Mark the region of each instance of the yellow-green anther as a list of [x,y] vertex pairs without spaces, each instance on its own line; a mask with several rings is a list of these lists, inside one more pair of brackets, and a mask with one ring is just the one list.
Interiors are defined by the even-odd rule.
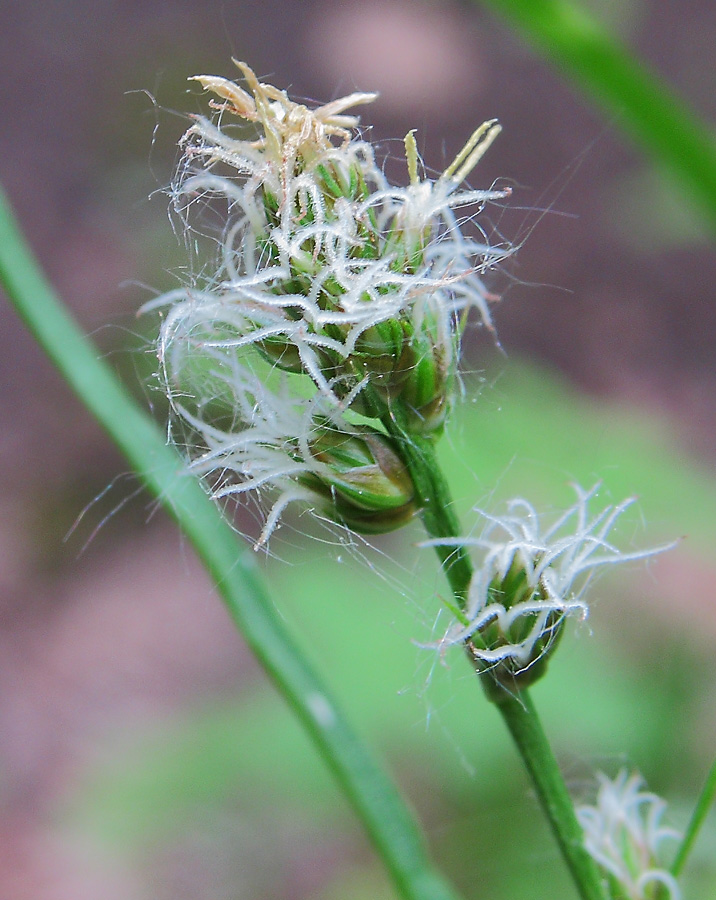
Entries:
[[420,180],[418,174],[418,161],[419,157],[416,140],[414,136],[416,129],[411,129],[406,135],[404,139],[405,150],[409,179],[411,185],[418,185]]
[[485,122],[477,128],[468,141],[450,165],[446,169],[441,177],[452,180],[459,184],[465,179],[474,168],[502,130],[496,119]]

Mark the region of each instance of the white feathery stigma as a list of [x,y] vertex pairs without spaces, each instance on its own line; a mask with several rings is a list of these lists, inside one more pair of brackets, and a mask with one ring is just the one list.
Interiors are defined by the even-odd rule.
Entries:
[[662,845],[665,841],[679,841],[680,832],[660,824],[666,808],[666,802],[653,793],[643,790],[643,778],[638,774],[621,770],[613,780],[602,773],[597,774],[599,785],[596,801],[593,805],[578,805],[575,810],[584,832],[585,847],[600,867],[618,883],[620,890],[619,896],[634,900],[654,900],[658,897],[667,897],[671,900],[680,900],[681,894],[675,878],[663,864]]
[[534,507],[523,498],[508,501],[506,514],[499,517],[477,509],[484,524],[481,534],[456,540],[442,539],[427,541],[426,545],[461,546],[475,549],[477,560],[464,609],[453,609],[455,616],[439,643],[441,647],[469,641],[471,654],[487,668],[494,664],[507,662],[513,674],[520,673],[546,654],[558,636],[565,617],[576,614],[585,618],[588,608],[583,599],[585,588],[595,571],[604,567],[647,557],[666,548],[623,552],[608,537],[619,516],[635,501],[630,499],[590,516],[589,504],[599,489],[598,483],[588,491],[574,485],[578,500],[550,525],[544,527]]

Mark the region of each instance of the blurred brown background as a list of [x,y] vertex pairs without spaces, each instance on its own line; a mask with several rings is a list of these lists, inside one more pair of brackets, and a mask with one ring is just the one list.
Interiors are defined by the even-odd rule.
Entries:
[[[203,72],[234,77],[230,56],[247,60],[259,75],[297,96],[324,101],[356,89],[380,91],[380,101],[362,114],[390,155],[400,158],[404,133],[415,126],[426,165],[440,171],[480,121],[498,116],[505,130],[471,180],[478,187],[503,178],[515,188],[507,208],[492,207],[485,223],[500,237],[524,245],[493,283],[504,299],[495,314],[502,346],[509,356],[526,355],[558,369],[586,390],[662,412],[689,453],[711,466],[716,457],[716,256],[682,199],[622,137],[617,121],[607,119],[528,49],[513,32],[478,7],[393,0],[364,2],[205,2],[105,0],[31,3],[0,4],[0,178],[51,281],[127,382],[152,369],[148,324],[134,316],[139,304],[181,278],[182,253],[168,223],[164,193],[187,114],[206,105],[186,76]],[[87,857],[53,828],[56,805],[83,766],[106,751],[109,733],[178,705],[231,692],[258,676],[187,548],[125,473],[125,465],[55,374],[6,303],[2,303],[0,337],[0,821],[0,898],[46,900],[152,896],[136,874]],[[703,0],[688,4],[639,0],[612,5],[594,2],[591,7],[711,123],[716,117],[716,6]],[[216,896],[171,876],[180,863],[164,859],[168,897]],[[277,896],[309,896],[312,879],[302,882],[293,868],[293,889],[273,886]],[[64,543],[75,518],[108,487]],[[158,402],[152,391],[137,389],[147,406]],[[470,365],[483,365],[475,350]]]

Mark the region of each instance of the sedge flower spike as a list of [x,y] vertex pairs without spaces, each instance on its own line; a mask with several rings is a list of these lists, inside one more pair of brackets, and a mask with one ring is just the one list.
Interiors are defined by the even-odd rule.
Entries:
[[257,546],[264,544],[277,524],[281,512],[291,501],[302,501],[343,525],[361,533],[378,533],[396,528],[410,520],[415,512],[412,481],[388,437],[376,429],[346,421],[345,415],[317,391],[311,398],[296,393],[286,373],[258,366],[258,375],[238,353],[228,365],[222,347],[216,348],[210,339],[199,339],[197,330],[192,329],[193,340],[200,340],[202,354],[194,356],[191,340],[170,340],[164,364],[190,384],[200,382],[204,392],[200,401],[178,381],[171,396],[173,407],[180,419],[201,436],[202,448],[195,448],[188,470],[201,477],[211,476],[215,499],[270,490],[273,502]]
[[244,85],[214,75],[192,79],[214,95],[214,117],[197,116],[182,140],[183,156],[170,194],[189,238],[200,210],[219,220],[216,265],[204,266],[192,282],[144,305],[164,313],[158,346],[162,380],[177,418],[193,431],[200,446],[193,454],[195,468],[214,480],[221,494],[257,487],[278,491],[274,512],[291,499],[307,499],[311,490],[341,499],[334,518],[349,525],[353,516],[345,510],[352,478],[371,486],[353,497],[360,522],[374,530],[396,527],[413,514],[412,488],[383,426],[399,405],[406,432],[436,438],[442,429],[456,379],[460,338],[469,311],[476,309],[480,323],[490,327],[489,294],[480,276],[509,253],[509,247],[491,247],[479,230],[473,237],[463,234],[462,225],[472,221],[486,202],[507,196],[508,191],[467,189],[462,183],[501,130],[493,120],[480,127],[447,170],[437,180],[421,179],[416,141],[412,132],[405,139],[408,185],[392,186],[375,160],[373,149],[357,132],[358,118],[347,111],[376,99],[375,93],[355,93],[314,108],[292,101],[285,92],[260,81],[246,63],[238,63]]
[[662,844],[666,841],[680,840],[681,834],[661,823],[667,804],[655,794],[643,790],[643,779],[637,774],[629,774],[623,769],[613,780],[598,772],[599,786],[596,801],[593,805],[578,805],[575,812],[584,831],[584,846],[606,875],[611,897],[625,900],[680,900],[681,894],[675,879],[663,863]]
[[477,510],[485,523],[481,536],[427,541],[426,545],[463,546],[475,549],[481,557],[470,583],[464,608],[451,608],[454,618],[438,646],[465,644],[479,672],[489,672],[493,680],[506,687],[526,687],[541,675],[560,638],[567,616],[587,616],[587,607],[583,597],[587,585],[595,571],[603,567],[649,556],[666,548],[623,553],[610,541],[609,534],[619,517],[634,500],[628,500],[590,516],[589,503],[599,489],[597,484],[589,491],[576,486],[577,501],[549,527],[543,528],[538,513],[525,499],[515,499],[509,502],[506,516],[496,516]]

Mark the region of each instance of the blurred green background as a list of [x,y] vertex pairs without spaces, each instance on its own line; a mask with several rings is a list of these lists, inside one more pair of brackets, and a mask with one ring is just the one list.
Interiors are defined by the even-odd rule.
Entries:
[[[713,562],[716,498],[715,258],[707,236],[671,181],[622,139],[620,129],[531,53],[514,32],[482,10],[449,3],[389,2],[86,3],[0,6],[3,129],[0,135],[0,176],[49,275],[103,352],[161,422],[165,411],[151,381],[153,321],[135,318],[137,306],[182,277],[184,251],[167,220],[164,194],[188,114],[204,105],[184,79],[200,71],[232,75],[231,54],[296,95],[326,100],[357,88],[381,90],[381,101],[364,116],[389,156],[399,157],[401,135],[415,125],[426,164],[439,171],[479,121],[498,115],[506,130],[472,179],[477,186],[505,180],[515,188],[509,207],[488,209],[481,223],[491,237],[525,244],[491,286],[504,297],[495,314],[501,347],[481,331],[469,335],[465,392],[441,448],[467,526],[473,504],[496,511],[505,498],[522,493],[546,514],[571,500],[569,482],[602,483],[600,502],[640,497],[618,530],[621,547],[645,547],[683,537],[675,551],[596,582],[590,619],[575,626],[534,695],[576,795],[587,796],[592,769],[635,766],[673,806],[673,824],[682,826],[716,744],[716,568]],[[107,900],[260,898],[380,900],[394,895],[347,807],[289,714],[252,663],[192,555],[3,304],[0,337],[0,453],[0,805],[0,897]],[[364,735],[378,748],[424,822],[437,861],[468,898],[572,897],[572,891],[511,746],[462,659],[419,646],[436,638],[443,581],[417,527],[371,545],[352,546],[293,512],[262,562],[277,605]],[[713,7],[639,2],[615,5],[595,0],[588,6],[712,122],[716,111],[711,48],[716,29]],[[715,825],[710,822],[689,868],[688,896],[714,897]],[[258,512],[237,512],[238,529],[256,535]],[[386,166],[400,179],[402,167],[390,157]]]

